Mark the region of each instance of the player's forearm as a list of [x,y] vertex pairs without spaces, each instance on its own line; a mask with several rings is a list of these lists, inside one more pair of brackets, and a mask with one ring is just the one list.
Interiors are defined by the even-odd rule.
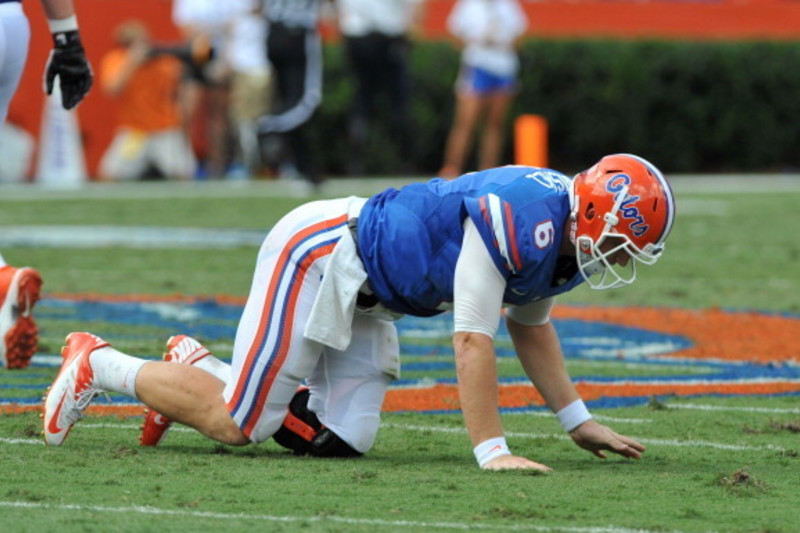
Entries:
[[453,341],[455,351],[459,396],[466,427],[470,436],[473,447],[491,438],[502,436],[503,432],[498,411],[498,391],[496,363],[492,339],[485,334],[457,332],[454,336]]
[[507,326],[513,340],[517,354],[525,371],[549,407],[555,412],[581,398],[572,383],[564,363],[563,354],[554,328],[551,323],[540,326],[525,326],[508,319]]
[[73,0],[42,0],[42,4],[46,15],[49,20],[58,20],[68,18],[75,14]]

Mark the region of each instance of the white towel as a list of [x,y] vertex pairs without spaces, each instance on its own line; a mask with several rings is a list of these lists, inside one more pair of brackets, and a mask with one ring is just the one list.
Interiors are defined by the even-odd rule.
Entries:
[[355,243],[350,232],[346,231],[337,243],[325,268],[319,291],[317,295],[304,330],[304,337],[343,352],[349,345],[352,335],[352,324],[358,293],[367,278],[367,274],[357,252]]

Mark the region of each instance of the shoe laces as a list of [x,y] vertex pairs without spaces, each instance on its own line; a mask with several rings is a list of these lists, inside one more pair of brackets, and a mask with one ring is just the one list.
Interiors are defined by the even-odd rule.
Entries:
[[98,396],[103,394],[110,403],[111,399],[106,391],[93,384],[93,379],[85,380],[80,380],[76,378],[76,383],[74,396],[75,404],[75,409],[80,413]]
[[75,395],[75,408],[64,414],[65,417],[70,424],[73,424],[82,418],[86,416],[83,412],[96,397],[103,395],[108,403],[111,403],[111,398],[107,392],[101,389],[93,388],[80,392]]
[[89,389],[82,392],[76,394],[76,399],[75,406],[79,411],[83,411],[102,391],[93,389]]

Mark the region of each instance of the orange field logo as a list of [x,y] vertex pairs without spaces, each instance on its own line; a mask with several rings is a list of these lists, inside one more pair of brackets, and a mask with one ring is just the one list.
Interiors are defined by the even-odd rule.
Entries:
[[[599,357],[674,367],[696,366],[708,370],[690,374],[665,372],[657,377],[629,375],[624,377],[600,379],[589,376],[572,376],[581,395],[589,405],[608,407],[641,404],[656,396],[800,394],[800,347],[796,340],[800,334],[800,318],[794,316],[770,315],[754,312],[733,312],[716,309],[698,311],[670,308],[629,308],[556,306],[552,315],[568,357],[585,357],[601,348]],[[437,384],[427,388],[403,388],[389,391],[384,407],[388,411],[414,410],[431,411],[447,411],[457,408],[458,398],[455,384]],[[523,410],[543,405],[542,397],[522,375],[517,382],[500,383],[500,404],[504,409]],[[594,326],[605,325],[612,341],[589,334],[585,354],[571,353],[560,326],[574,321],[589,330]],[[640,336],[640,342],[624,343],[635,334]]]

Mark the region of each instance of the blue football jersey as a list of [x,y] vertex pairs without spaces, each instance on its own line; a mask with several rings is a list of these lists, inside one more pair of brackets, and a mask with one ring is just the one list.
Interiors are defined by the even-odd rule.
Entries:
[[474,222],[498,269],[506,279],[504,304],[521,305],[567,291],[583,281],[573,258],[558,256],[570,213],[571,180],[562,174],[548,169],[517,166],[508,166],[467,174],[450,181],[437,178],[428,182],[412,184],[399,189],[388,189],[370,198],[361,211],[358,224],[359,249],[372,289],[380,301],[393,311],[419,316],[431,316],[442,311],[442,304],[452,303],[455,267],[461,249],[464,222],[467,216]]

